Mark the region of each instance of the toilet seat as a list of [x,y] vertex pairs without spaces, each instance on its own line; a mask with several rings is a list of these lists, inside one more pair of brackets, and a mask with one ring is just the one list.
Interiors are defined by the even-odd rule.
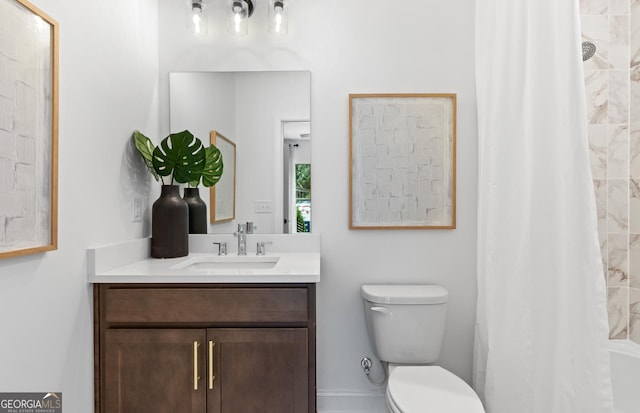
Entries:
[[423,413],[427,412],[448,413],[486,413],[479,398],[469,385],[452,373],[438,366],[390,366],[390,370],[386,394],[387,404],[393,413]]

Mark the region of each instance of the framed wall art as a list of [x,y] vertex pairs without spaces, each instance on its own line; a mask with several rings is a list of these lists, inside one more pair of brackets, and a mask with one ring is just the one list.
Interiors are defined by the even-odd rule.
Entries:
[[350,164],[349,229],[455,229],[456,222],[456,94],[350,94],[349,98],[350,122],[349,136]]
[[0,258],[5,258],[53,250],[57,248],[57,207],[58,127],[58,23],[43,12],[25,0],[0,0],[0,151]]

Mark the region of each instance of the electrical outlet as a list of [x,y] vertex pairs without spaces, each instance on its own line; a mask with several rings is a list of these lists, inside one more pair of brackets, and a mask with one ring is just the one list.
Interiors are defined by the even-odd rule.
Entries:
[[272,213],[273,211],[272,201],[255,201],[255,213]]
[[133,222],[141,222],[142,220],[142,198],[136,197],[133,201]]

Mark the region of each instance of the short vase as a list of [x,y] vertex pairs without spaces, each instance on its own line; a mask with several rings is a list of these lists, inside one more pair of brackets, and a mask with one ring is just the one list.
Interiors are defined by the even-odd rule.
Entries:
[[207,207],[205,202],[200,197],[199,192],[199,188],[184,188],[184,195],[183,199],[187,203],[189,212],[189,234],[207,234]]

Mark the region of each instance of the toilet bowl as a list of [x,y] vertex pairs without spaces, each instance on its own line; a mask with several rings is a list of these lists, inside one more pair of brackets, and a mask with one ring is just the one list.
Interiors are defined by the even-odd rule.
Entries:
[[442,287],[435,285],[363,285],[360,290],[364,302],[367,330],[372,347],[377,357],[390,365],[385,398],[389,411],[395,413],[486,413],[480,400],[468,384],[454,374],[441,367],[433,365],[439,357],[445,329],[446,307],[448,300],[448,291]]
[[389,366],[389,377],[385,397],[389,411],[395,413],[424,413],[428,412],[447,413],[485,413],[483,406],[476,394],[467,383],[452,373],[438,366],[403,366]]

